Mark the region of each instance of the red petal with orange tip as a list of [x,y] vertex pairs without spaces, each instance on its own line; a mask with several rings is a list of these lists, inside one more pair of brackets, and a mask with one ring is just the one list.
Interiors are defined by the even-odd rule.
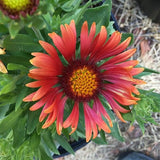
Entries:
[[131,110],[128,110],[120,106],[119,104],[114,101],[116,100],[112,100],[114,99],[108,94],[106,93],[108,92],[103,92],[103,96],[105,97],[107,101],[110,105],[112,109],[115,109],[123,113],[131,112],[129,111]]
[[91,53],[90,58],[98,52],[99,52],[99,51],[102,47],[106,41],[107,37],[107,32],[105,27],[103,26],[102,25],[100,33],[95,37],[95,39],[92,44],[91,49]]
[[87,103],[83,103],[84,105],[85,122],[86,132],[86,139],[87,143],[91,138],[92,132],[93,130],[93,138],[96,138],[97,134],[98,134],[97,129],[97,125],[101,127],[99,128],[102,128],[105,132],[110,133],[111,131],[107,125],[102,119],[102,118],[97,115],[94,110],[89,107]]
[[99,54],[96,58],[95,56],[95,60],[96,62],[109,57],[115,56],[125,50],[128,46],[131,40],[131,37],[128,37],[126,40],[121,43],[116,47],[114,49],[110,49],[108,48],[101,53],[99,53]]
[[36,101],[43,97],[51,88],[52,86],[52,84],[46,84],[46,85],[39,88],[36,92],[32,99],[32,101]]
[[55,33],[54,32],[49,34],[49,35],[52,39],[54,43],[57,48],[65,58],[68,62],[73,58],[75,57],[76,40],[76,33],[74,28],[75,24],[74,26],[74,21],[72,21],[70,25],[65,24],[65,28],[62,24],[61,26],[62,38],[58,35]]
[[57,108],[57,119],[56,126],[57,134],[59,134],[60,135],[62,130],[63,124],[63,117],[64,109],[67,98],[68,97],[63,97],[59,103],[59,106]]
[[36,93],[37,92],[34,92],[30,94],[23,99],[24,102],[27,102],[32,101],[33,97]]
[[95,57],[92,56],[91,58],[96,62],[97,62],[101,59],[103,59],[103,56],[107,56],[108,55],[108,51],[112,50],[113,49],[120,43],[121,39],[121,33],[117,31],[115,31],[108,40],[104,46],[103,45],[99,52],[96,52],[98,53],[93,56]]
[[93,105],[93,111],[94,109],[98,116],[104,115],[103,116],[108,120],[110,127],[113,127],[113,125],[110,117],[104,108],[102,104],[98,98],[96,98]]
[[131,76],[134,76],[138,74],[139,74],[144,71],[144,68],[133,68],[130,73],[133,75]]
[[88,25],[87,21],[85,21],[82,26],[81,30],[80,39],[80,50],[81,58],[84,59],[88,57],[86,56],[88,56],[90,52],[90,48],[92,43],[93,42],[96,31],[96,26],[95,22],[93,22],[90,29],[90,33],[88,33]]
[[109,65],[110,64],[116,64],[124,61],[131,57],[136,51],[136,49],[132,49],[128,50],[112,58],[105,63],[105,64]]
[[42,41],[40,40],[39,42],[41,45],[52,58],[54,58],[54,59],[56,63],[59,67],[62,67],[62,64],[58,56],[56,49],[50,44],[44,41]]
[[75,102],[74,106],[71,113],[68,118],[64,121],[63,126],[65,128],[69,128],[67,127],[71,126],[72,130],[70,134],[71,134],[77,129],[79,116],[79,107],[77,102]]
[[53,87],[58,81],[57,77],[55,77],[51,78],[53,77],[50,78],[46,80],[42,80],[31,82],[25,85],[28,87],[33,88],[35,88],[40,87],[50,83]]

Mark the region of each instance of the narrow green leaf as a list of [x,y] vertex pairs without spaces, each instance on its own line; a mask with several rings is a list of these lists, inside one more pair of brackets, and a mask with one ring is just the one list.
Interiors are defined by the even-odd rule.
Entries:
[[[118,124],[116,121],[116,120],[115,116],[113,112],[109,106],[105,98],[101,96],[99,97],[103,105],[106,110],[106,111],[109,115],[112,121],[113,125],[113,127],[110,127],[111,131],[111,133],[110,134],[114,137],[120,141],[124,141],[124,139],[121,135],[121,133],[119,129]],[[108,123],[108,127],[109,125],[108,121],[104,118],[103,119],[106,123],[107,125]]]
[[14,111],[9,114],[9,115],[4,118],[0,124],[0,134],[2,134],[12,129],[17,123],[19,117],[22,113],[23,111],[24,110],[20,108],[16,111]]
[[13,19],[10,24],[9,22],[9,27],[8,27],[11,38],[12,39],[14,39],[20,30],[21,28],[21,26],[19,25],[20,24],[15,21]]
[[[68,25],[72,19],[74,19],[76,24],[78,24],[81,19],[83,16],[86,10],[91,4],[90,0],[89,2],[88,2],[81,8],[79,8],[74,11],[68,13],[64,15],[61,19],[61,23],[63,24],[67,23]],[[54,24],[54,21],[53,22]]]
[[14,148],[18,148],[24,141],[25,140],[26,126],[26,121],[27,117],[25,117],[27,116],[23,117],[19,119],[18,120],[15,127],[13,129],[13,138],[14,136],[13,141],[13,146]]
[[13,79],[13,80],[4,86],[0,91],[0,95],[8,93],[12,91],[16,88],[15,81],[17,81]]
[[104,142],[105,141],[106,142],[105,132],[102,130],[98,132],[100,133],[100,135]]
[[78,141],[79,138],[76,131],[72,134],[71,133],[71,137],[75,140]]
[[41,156],[41,160],[53,160],[53,158],[47,154],[43,145],[41,144],[39,147]]
[[32,149],[33,150],[37,149],[40,143],[40,135],[38,135],[36,131],[35,131],[30,138],[30,146]]
[[127,39],[129,37],[131,37],[131,41],[129,45],[133,44],[134,40],[133,34],[129,33],[122,33],[122,36],[121,41],[123,41]]
[[40,16],[36,17],[35,17],[33,22],[32,23],[32,27],[34,27],[40,30],[46,27],[46,24],[42,18],[43,17],[38,17]]
[[62,9],[66,12],[70,12],[76,9],[77,7],[78,9],[79,4],[80,6],[81,0],[70,0],[68,1],[61,6]]
[[5,106],[1,106],[0,109],[0,119],[4,118],[5,115],[8,110],[10,105],[3,105]]
[[23,53],[28,53],[29,56],[30,53],[35,51],[39,51],[41,50],[41,46],[37,43],[39,42],[35,42],[34,39],[27,35],[21,34],[17,34],[17,36],[13,39],[10,38],[10,36],[6,36],[6,38],[5,38],[3,43],[4,49],[5,47],[7,51],[10,51],[11,55],[22,56],[24,54],[26,56],[28,55],[26,54]]
[[95,142],[97,144],[102,145],[106,145],[108,143],[105,141],[100,137],[97,137],[91,141]]
[[111,129],[111,135],[117,139],[122,142],[124,141],[124,139],[121,135],[118,124],[115,122],[113,123],[113,127],[109,129]]
[[152,74],[152,73],[159,74],[160,74],[160,72],[147,68],[143,67],[139,65],[135,66],[137,67],[144,68],[144,71],[139,74],[133,77],[136,78],[141,78],[142,76],[146,76]]
[[46,144],[50,150],[54,152],[54,154],[58,154],[59,155],[60,154],[55,144],[50,132],[48,131],[44,133],[43,132],[42,137],[43,139]]
[[131,112],[127,113],[123,113],[125,114],[121,113],[121,114],[123,118],[127,121],[134,121],[134,120],[133,116]]
[[114,22],[112,20],[107,27],[107,34],[110,35],[115,31],[114,27],[113,26]]
[[4,34],[8,33],[8,29],[5,25],[1,24],[0,25],[0,36],[2,36]]
[[33,111],[28,111],[28,115],[27,130],[27,134],[31,134],[35,129],[36,128],[39,121],[40,110],[39,110],[32,112]]
[[[109,25],[110,21],[111,5],[112,2],[109,0],[107,0],[106,3],[101,6],[93,8],[91,8],[87,9],[83,15],[82,14],[82,19],[80,21],[77,26],[78,34],[79,35],[81,28],[83,22],[85,21],[89,22],[88,23],[90,27],[93,22],[96,22],[97,26],[96,25],[97,32],[99,32],[101,27],[101,26],[105,26],[107,27]],[[102,18],[99,18],[100,17]]]
[[74,152],[71,146],[70,145],[62,135],[60,136],[56,134],[55,137],[56,141],[67,151],[72,154],[74,154]]
[[26,95],[28,88],[27,87],[23,87],[19,94],[18,95],[16,101],[15,107],[15,111],[20,107],[23,102],[23,99]]
[[19,70],[23,73],[24,73],[28,72],[28,68],[22,65],[13,63],[9,63],[7,66],[7,69],[10,70]]

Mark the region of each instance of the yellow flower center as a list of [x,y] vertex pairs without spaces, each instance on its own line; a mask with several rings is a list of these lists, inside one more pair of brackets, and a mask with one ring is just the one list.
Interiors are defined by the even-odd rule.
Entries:
[[85,65],[83,68],[75,70],[76,71],[73,71],[72,75],[69,80],[70,82],[71,89],[74,95],[80,97],[88,97],[92,96],[95,92],[97,88],[98,84],[97,77],[95,73],[93,72],[95,71],[89,70]]
[[7,9],[12,10],[12,12],[17,12],[26,10],[26,9],[31,3],[31,1],[29,0],[2,0],[3,2],[3,3]]

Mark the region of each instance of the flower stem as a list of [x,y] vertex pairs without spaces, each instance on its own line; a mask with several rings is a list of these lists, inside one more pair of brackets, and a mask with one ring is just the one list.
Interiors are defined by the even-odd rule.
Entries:
[[38,29],[34,27],[32,27],[32,29],[34,32],[36,36],[39,40],[43,40],[44,42],[44,39],[39,29]]

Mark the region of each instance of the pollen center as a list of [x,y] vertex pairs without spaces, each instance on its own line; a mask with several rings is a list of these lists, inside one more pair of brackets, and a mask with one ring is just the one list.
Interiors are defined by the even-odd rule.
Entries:
[[12,14],[14,12],[24,11],[30,4],[32,2],[29,0],[2,0],[3,2],[3,3],[7,9],[12,10]]
[[96,75],[93,71],[88,69],[85,65],[83,68],[75,70],[71,76],[69,80],[71,89],[74,95],[80,97],[88,97],[92,96],[95,92],[95,91],[97,88],[97,84],[98,84]]

